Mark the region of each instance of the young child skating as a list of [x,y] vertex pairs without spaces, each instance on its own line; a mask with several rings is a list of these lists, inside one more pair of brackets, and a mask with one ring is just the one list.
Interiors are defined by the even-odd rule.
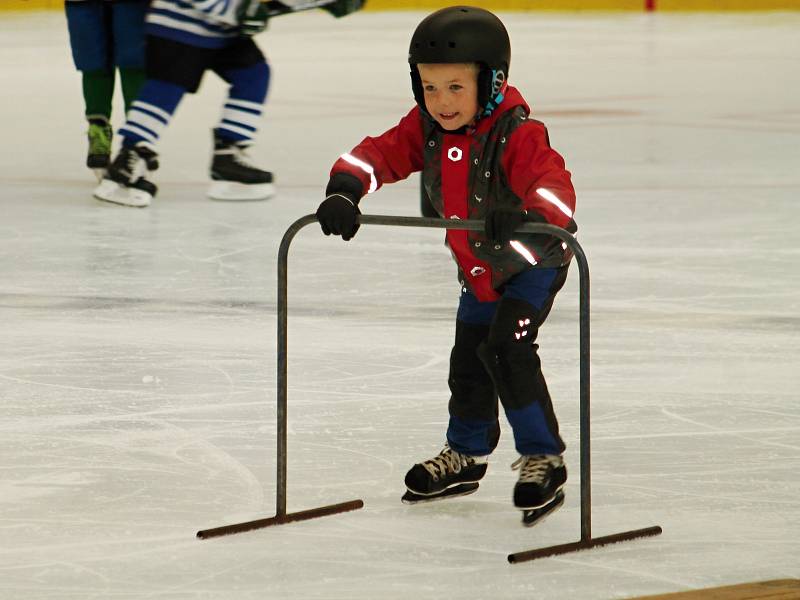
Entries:
[[485,221],[485,231],[447,230],[446,241],[458,266],[461,291],[449,371],[449,421],[444,448],[438,455],[414,465],[406,474],[404,502],[413,503],[474,493],[487,470],[487,458],[499,443],[498,396],[502,403],[520,457],[511,467],[520,471],[513,493],[514,506],[523,511],[523,523],[531,524],[563,503],[562,488],[568,476],[562,458],[564,448],[537,352],[536,336],[565,280],[571,254],[560,240],[549,235],[514,233],[523,222],[551,223],[575,233],[575,193],[562,157],[550,147],[546,126],[530,117],[530,109],[518,90],[508,85],[510,43],[505,27],[495,15],[477,7],[457,6],[436,11],[421,22],[412,36],[409,53],[412,87],[417,104],[396,126],[377,137],[368,137],[334,163],[324,199],[316,213],[324,233],[351,239],[358,230],[359,201],[367,194],[418,171],[435,210],[445,219],[475,219]]

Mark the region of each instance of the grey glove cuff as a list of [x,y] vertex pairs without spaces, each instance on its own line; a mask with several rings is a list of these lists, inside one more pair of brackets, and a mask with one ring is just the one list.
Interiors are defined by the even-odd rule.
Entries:
[[350,199],[353,204],[357,206],[364,193],[362,182],[355,176],[348,173],[334,173],[331,177],[326,188],[326,197],[334,194],[338,194]]
[[348,201],[353,207],[357,207],[358,202],[352,199],[349,194],[341,193],[335,193],[329,194],[326,196],[326,200],[330,198],[338,196]]

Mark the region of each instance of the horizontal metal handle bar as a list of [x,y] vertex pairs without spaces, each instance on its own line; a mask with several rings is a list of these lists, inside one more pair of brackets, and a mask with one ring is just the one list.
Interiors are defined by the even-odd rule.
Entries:
[[[471,230],[482,230],[486,227],[483,220],[442,219],[438,218],[370,215],[358,215],[358,223],[365,224],[401,226]],[[547,223],[524,223],[516,229],[517,232],[548,233],[561,237],[563,233],[570,237],[575,237],[562,228]]]
[[[376,225],[478,231],[484,230],[486,224],[481,220],[469,220],[398,216],[359,214],[356,221],[361,225]],[[576,258],[581,282],[588,286],[588,266],[584,252],[575,235],[558,226],[545,223],[523,223],[515,231],[521,233],[534,233],[549,234],[562,240],[572,251]],[[291,225],[285,233],[279,249],[279,264],[287,256],[289,245],[298,231],[304,227],[317,221],[316,215],[311,214],[300,218]]]
[[[357,216],[357,223],[364,225],[376,225],[450,229],[459,230],[482,231],[485,227],[485,223],[481,220],[444,219],[437,218],[379,215],[362,214]],[[514,231],[526,233],[546,233],[562,239],[575,251],[575,246],[580,248],[574,235],[562,228],[551,224],[543,223],[523,223]],[[292,237],[300,229],[309,224],[317,221],[316,215],[311,214],[300,218],[287,230],[286,235]]]

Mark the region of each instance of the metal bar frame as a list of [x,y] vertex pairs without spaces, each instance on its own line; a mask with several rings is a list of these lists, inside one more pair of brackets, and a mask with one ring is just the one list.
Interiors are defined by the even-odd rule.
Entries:
[[[657,526],[593,538],[591,530],[590,379],[590,287],[588,263],[584,252],[574,235],[554,225],[537,223],[524,223],[517,232],[550,234],[562,240],[574,254],[579,270],[579,356],[580,446],[580,541],[572,543],[509,554],[507,558],[511,564],[632,539],[660,534],[662,530]],[[276,513],[274,517],[199,531],[196,536],[203,539],[354,510],[363,508],[363,500],[356,500],[294,513],[287,513],[287,426],[288,364],[287,348],[288,330],[288,253],[292,240],[302,228],[317,221],[316,216],[312,214],[298,219],[286,231],[281,241],[278,256],[277,341],[277,468]],[[476,231],[484,228],[484,221],[376,215],[359,215],[358,224]]]

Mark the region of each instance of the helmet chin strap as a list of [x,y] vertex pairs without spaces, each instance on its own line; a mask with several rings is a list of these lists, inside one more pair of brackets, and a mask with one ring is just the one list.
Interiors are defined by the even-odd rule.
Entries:
[[416,102],[425,115],[430,116],[425,105],[423,88],[420,76],[416,65],[415,64],[410,67],[410,74],[412,82],[412,89]]

